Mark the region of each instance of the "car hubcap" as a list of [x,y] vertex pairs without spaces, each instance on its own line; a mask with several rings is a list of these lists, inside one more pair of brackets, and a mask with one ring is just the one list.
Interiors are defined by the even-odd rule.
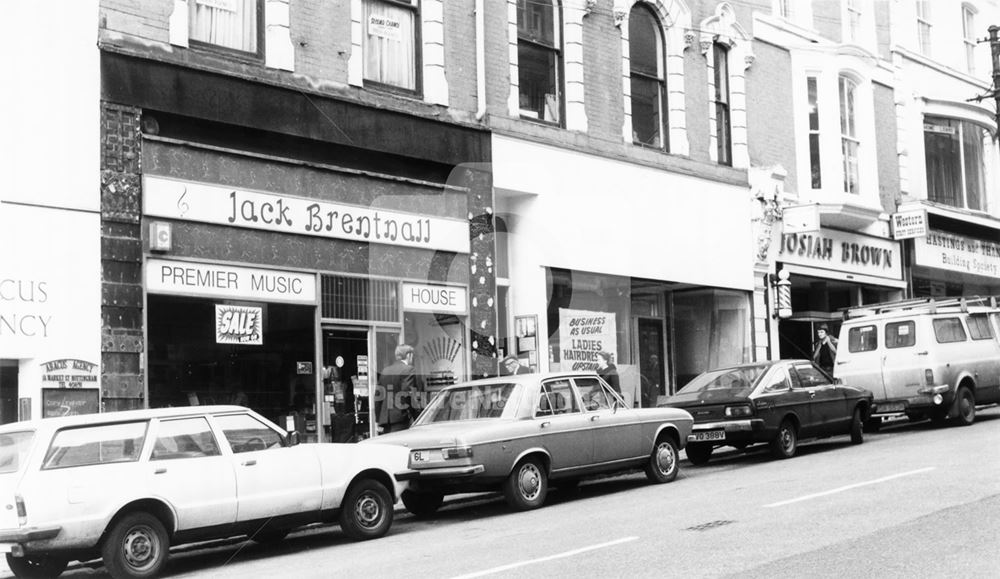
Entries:
[[793,436],[790,429],[782,429],[781,437],[781,441],[783,449],[787,452],[791,449],[793,442]]
[[134,568],[142,568],[150,565],[154,561],[157,548],[157,541],[151,530],[146,527],[137,527],[132,529],[125,537],[123,542],[124,554],[125,559],[128,565]]
[[527,500],[534,500],[538,495],[540,491],[540,473],[534,464],[526,464],[520,470],[518,483],[521,494]]
[[963,395],[960,402],[960,411],[963,417],[967,419],[972,415],[972,411],[974,407],[971,402],[969,395]]
[[365,527],[373,527],[377,525],[381,516],[381,509],[377,498],[370,493],[366,493],[357,500],[355,511],[357,520]]
[[672,472],[676,463],[676,457],[673,450],[669,444],[661,444],[658,449],[656,458],[658,467],[663,474],[668,474]]

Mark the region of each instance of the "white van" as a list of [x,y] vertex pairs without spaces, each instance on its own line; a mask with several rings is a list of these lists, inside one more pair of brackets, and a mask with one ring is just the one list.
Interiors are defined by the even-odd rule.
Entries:
[[976,406],[1000,402],[1000,310],[996,297],[986,298],[924,298],[850,308],[844,311],[845,319],[841,327],[834,375],[848,384],[868,389],[874,394],[875,407],[868,428],[877,429],[883,417],[904,414],[911,419],[929,418],[941,422],[951,418],[961,425],[973,424]]

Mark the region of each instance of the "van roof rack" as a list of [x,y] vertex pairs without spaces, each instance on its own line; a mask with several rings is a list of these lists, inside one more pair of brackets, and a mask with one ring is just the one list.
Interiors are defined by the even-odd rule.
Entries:
[[992,308],[1000,308],[1000,296],[961,296],[957,297],[924,297],[846,307],[839,310],[845,320],[862,316],[904,311],[926,311],[932,314],[943,308],[954,309],[956,308],[963,312],[968,312],[968,308],[974,306],[984,306]]

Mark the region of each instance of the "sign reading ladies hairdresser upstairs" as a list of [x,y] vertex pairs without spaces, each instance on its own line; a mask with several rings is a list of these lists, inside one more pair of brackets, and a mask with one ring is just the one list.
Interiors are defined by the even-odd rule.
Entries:
[[278,232],[465,253],[470,251],[469,227],[466,221],[327,202],[311,199],[236,189],[220,186],[146,175],[143,183],[144,213],[151,216]]

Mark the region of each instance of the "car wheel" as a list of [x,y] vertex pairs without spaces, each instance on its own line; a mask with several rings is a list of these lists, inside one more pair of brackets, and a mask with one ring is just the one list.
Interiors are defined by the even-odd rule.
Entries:
[[797,449],[797,434],[793,423],[789,420],[784,420],[779,427],[777,437],[771,441],[771,447],[772,453],[776,458],[785,459],[793,457]]
[[167,560],[169,549],[169,539],[163,523],[154,515],[144,512],[132,512],[120,518],[114,525],[103,541],[101,551],[104,564],[109,574],[116,579],[131,579],[152,577],[158,575]]
[[861,407],[856,407],[854,410],[850,426],[850,435],[852,444],[862,444],[864,440],[863,434],[864,426],[863,428],[862,412]]
[[53,579],[59,576],[66,568],[68,564],[67,560],[53,557],[35,556],[14,557],[8,553],[6,559],[9,568],[14,574],[17,577],[25,579]]
[[955,420],[957,425],[964,426],[972,425],[975,419],[976,410],[974,396],[971,390],[965,386],[961,386],[958,390],[955,402],[956,416]]
[[505,498],[510,507],[519,511],[534,509],[542,506],[546,497],[548,484],[546,474],[543,466],[537,458],[527,458],[516,465],[505,482],[503,490]]
[[673,441],[669,437],[659,440],[653,450],[645,467],[645,473],[648,479],[654,483],[667,483],[676,479],[679,471],[679,456],[678,449]]
[[703,465],[709,462],[710,457],[713,451],[713,447],[711,445],[701,444],[689,444],[685,449],[688,460],[695,465]]
[[391,495],[384,485],[372,479],[362,479],[353,484],[348,491],[342,504],[339,521],[342,529],[350,538],[357,540],[365,540],[378,538],[384,536],[390,529],[393,519],[393,503]]
[[443,502],[443,493],[439,492],[419,492],[408,490],[404,490],[401,496],[404,505],[408,511],[418,518],[426,518],[434,515],[441,506]]

